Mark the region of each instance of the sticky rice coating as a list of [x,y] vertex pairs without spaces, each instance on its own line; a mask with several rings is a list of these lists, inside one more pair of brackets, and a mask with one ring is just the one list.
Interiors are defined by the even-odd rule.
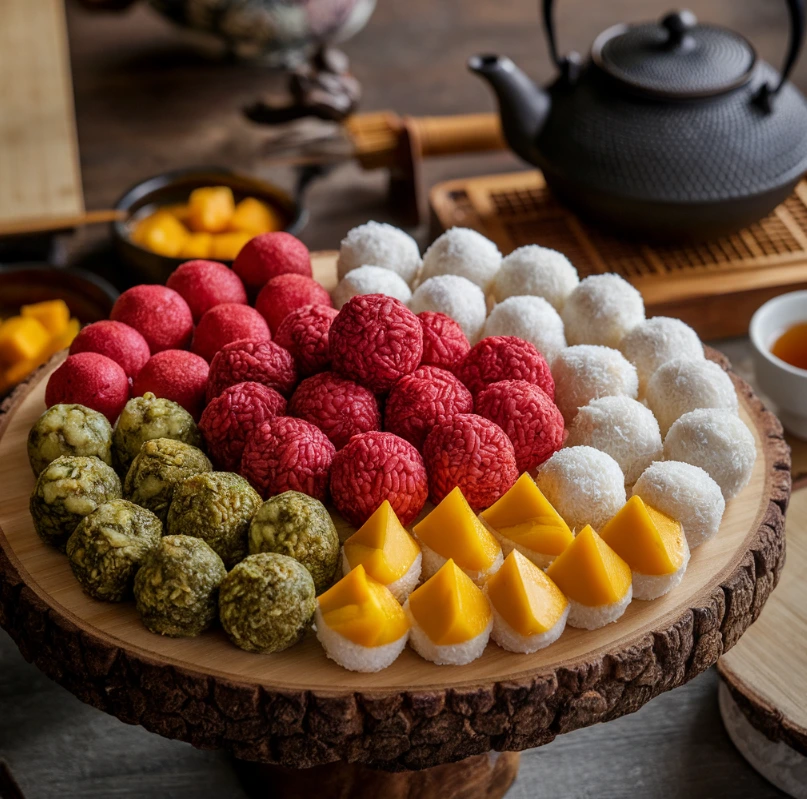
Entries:
[[453,227],[436,239],[424,254],[423,259],[422,280],[444,275],[455,275],[463,277],[474,283],[487,294],[502,263],[502,256],[495,244],[478,232],[467,228]]
[[654,462],[642,474],[634,485],[632,494],[642,498],[645,503],[680,522],[690,550],[714,537],[718,532],[725,508],[725,501],[719,485],[701,468],[688,463],[670,460]]
[[[417,539],[422,553],[422,580],[425,581],[434,576],[449,559],[441,555],[424,543],[421,539]],[[477,571],[466,569],[458,566],[480,589],[489,577],[497,572],[503,563],[503,553],[499,551],[491,564],[486,569]]]
[[406,304],[412,298],[412,293],[406,282],[396,273],[388,269],[373,265],[366,264],[351,271],[342,279],[332,293],[332,298],[335,308],[340,309],[352,296],[372,294],[382,294],[393,297]]
[[635,400],[638,393],[638,380],[636,369],[615,349],[593,345],[578,345],[569,347],[562,351],[551,364],[552,374],[555,384],[555,400],[567,424],[571,423],[580,408],[586,405],[592,400],[607,396],[626,396]]
[[[491,637],[494,642],[506,651],[527,654],[533,653],[550,645],[559,639],[565,629],[570,610],[568,603],[561,616],[555,624],[545,632],[529,636],[525,636],[515,631],[501,615],[492,603],[493,624],[491,632]],[[487,588],[483,588],[483,593],[488,596]]]
[[694,330],[679,319],[664,317],[653,317],[638,324],[623,337],[618,348],[627,359],[636,367],[639,379],[639,396],[643,397],[646,391],[648,382],[657,369],[669,361],[680,358],[686,358],[690,360],[704,360],[703,345]]
[[112,465],[111,453],[112,429],[108,420],[103,414],[79,404],[57,404],[45,411],[39,418],[30,430],[27,441],[28,458],[35,476],[39,475],[51,462],[62,456],[96,457],[108,465]]
[[625,280],[616,274],[609,273],[590,276],[584,279],[568,296],[561,314],[564,323],[567,341],[570,345],[589,344],[617,347],[625,334],[645,319],[644,303],[641,294]]
[[317,607],[314,617],[314,624],[316,628],[316,634],[328,657],[342,667],[352,671],[367,673],[377,672],[391,665],[403,651],[409,638],[408,631],[397,640],[384,645],[373,647],[365,647],[351,641],[325,624],[321,610]]
[[683,560],[681,565],[674,573],[662,575],[650,575],[632,570],[632,580],[633,598],[637,600],[652,600],[668,593],[680,584],[686,571],[691,555],[685,535],[682,539],[683,545]]
[[570,627],[589,630],[595,630],[617,621],[624,613],[633,598],[633,588],[631,584],[622,599],[613,604],[590,607],[569,599],[569,611],[567,622]]
[[606,453],[616,460],[624,474],[626,485],[631,486],[649,465],[662,457],[662,440],[658,424],[652,412],[638,401],[625,396],[610,396],[594,400],[579,410],[570,427],[565,446],[570,447],[586,445]]
[[350,230],[341,243],[337,264],[338,278],[342,279],[350,272],[366,264],[373,264],[396,273],[410,286],[414,284],[419,273],[422,263],[418,246],[415,240],[403,231],[389,224],[370,221]]
[[567,346],[563,323],[557,311],[543,298],[536,296],[512,296],[495,305],[487,319],[481,337],[500,336],[514,336],[525,340],[534,345],[550,365],[556,356]]
[[[386,585],[387,588],[402,605],[411,592],[417,587],[420,580],[422,568],[422,552],[418,552],[416,557],[407,570],[400,578]],[[341,555],[342,572],[343,576],[347,576],[352,569],[343,549]]]
[[456,321],[472,345],[478,340],[485,324],[487,309],[485,295],[481,288],[464,277],[453,275],[442,275],[423,281],[415,291],[409,305],[410,309],[416,314],[429,311],[442,313]]
[[587,523],[598,530],[617,513],[626,501],[623,473],[615,459],[605,453],[588,446],[576,446],[562,449],[546,461],[538,472],[536,483],[543,494],[575,533],[583,529]]
[[730,377],[718,364],[707,360],[693,360],[686,358],[678,358],[663,365],[652,375],[647,387],[646,402],[658,420],[662,435],[666,435],[672,424],[684,414],[697,409],[706,408],[724,409],[736,414],[738,410],[738,401],[734,387]]
[[444,645],[434,644],[418,623],[411,611],[408,599],[403,608],[411,624],[409,642],[413,649],[423,658],[438,665],[465,665],[481,657],[488,643],[493,625],[493,618],[492,614],[484,630],[476,636],[460,644]]
[[699,409],[685,414],[674,423],[665,438],[664,447],[665,460],[681,461],[701,467],[712,477],[719,486],[726,501],[735,496],[749,483],[756,457],[755,437],[736,413],[718,409]]
[[557,312],[562,310],[567,298],[580,282],[577,271],[565,255],[552,249],[534,245],[526,245],[513,251],[502,260],[501,267],[494,280],[493,293],[497,302],[501,303],[510,297],[528,295],[540,297],[549,302]]

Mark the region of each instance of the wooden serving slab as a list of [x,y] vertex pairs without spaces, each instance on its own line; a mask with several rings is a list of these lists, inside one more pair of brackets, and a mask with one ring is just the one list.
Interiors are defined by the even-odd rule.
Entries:
[[[125,721],[201,747],[227,749],[238,758],[299,769],[341,761],[369,764],[390,770],[421,769],[479,756],[501,777],[502,764],[486,758],[489,751],[518,751],[547,743],[559,734],[635,711],[658,694],[678,686],[705,670],[733,645],[756,618],[777,581],[784,562],[784,514],[790,492],[790,457],[780,424],[739,377],[730,372],[740,399],[741,416],[755,434],[758,456],[749,485],[729,504],[718,536],[695,551],[682,584],[669,595],[653,602],[633,602],[619,622],[594,632],[568,628],[556,644],[533,655],[511,654],[491,644],[480,659],[464,667],[437,667],[407,649],[391,667],[371,675],[348,672],[327,659],[313,633],[285,652],[261,657],[235,648],[220,629],[193,639],[169,639],[150,634],[138,620],[133,603],[111,604],[94,601],[81,591],[64,556],[41,542],[33,530],[27,501],[35,483],[26,456],[27,431],[44,409],[45,384],[54,362],[35,375],[6,402],[0,422],[0,621],[26,658],[81,699]],[[334,280],[334,257],[315,258],[316,274],[326,286]],[[728,362],[712,350],[708,356],[728,370]]]

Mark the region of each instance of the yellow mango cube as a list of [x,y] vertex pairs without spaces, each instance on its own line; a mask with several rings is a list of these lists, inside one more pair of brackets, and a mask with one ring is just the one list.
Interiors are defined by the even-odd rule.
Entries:
[[215,260],[231,261],[235,259],[245,244],[254,237],[253,234],[245,232],[218,233],[212,237],[211,251],[209,257]]
[[66,330],[70,317],[70,311],[64,300],[58,299],[21,306],[21,316],[38,320],[51,336],[58,336]]
[[401,606],[385,586],[368,576],[363,566],[359,565],[327,591],[318,597],[318,604],[325,624],[355,644],[366,647],[382,646],[398,640],[409,630],[409,623]]
[[633,496],[601,531],[601,537],[634,571],[649,575],[667,575],[676,572],[683,564],[685,553],[684,534],[680,523],[648,505],[638,496]]
[[190,210],[188,204],[177,203],[179,204],[172,204],[164,206],[161,209],[171,214],[186,227],[188,227],[190,218]]
[[70,318],[64,331],[60,334],[52,338],[45,355],[49,357],[58,352],[69,347],[80,330],[81,326],[80,321],[76,318]]
[[361,564],[369,576],[386,586],[401,578],[410,568],[420,553],[420,547],[402,525],[389,502],[385,499],[379,507],[362,526],[359,530],[347,539],[344,544],[344,554],[352,570]]
[[256,198],[248,197],[239,202],[236,206],[229,225],[229,230],[248,232],[254,235],[283,229],[283,221],[276,209],[272,206]]
[[21,362],[28,361],[35,361],[42,356],[46,350],[50,340],[50,336],[44,326],[36,318],[17,316],[8,319],[0,325],[0,363],[10,366],[15,366]]
[[178,257],[189,234],[187,230],[175,216],[164,210],[160,210],[138,222],[132,234],[132,241],[141,246],[158,254],[170,257]]
[[491,618],[490,604],[482,592],[474,583],[450,558],[433,576],[411,594],[409,598],[409,609],[414,619],[433,644],[440,646],[463,644],[484,632]]
[[213,241],[213,234],[205,232],[190,233],[187,237],[179,253],[179,258],[194,259],[205,259],[210,257]]
[[507,624],[518,634],[526,637],[545,633],[557,624],[567,607],[568,601],[556,584],[538,567],[514,549],[505,560],[502,566],[486,583],[488,599]]
[[632,583],[631,567],[587,524],[564,551],[558,556],[547,570],[546,574],[568,598],[584,606],[591,607],[615,604],[624,598]]
[[188,204],[188,224],[191,230],[198,232],[220,233],[227,230],[234,212],[235,206],[232,190],[228,187],[222,186],[198,188],[191,192]]

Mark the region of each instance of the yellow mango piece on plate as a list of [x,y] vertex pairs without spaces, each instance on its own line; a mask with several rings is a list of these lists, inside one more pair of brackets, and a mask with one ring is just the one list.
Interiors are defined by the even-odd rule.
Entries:
[[210,257],[213,241],[213,234],[205,232],[190,233],[187,237],[181,249],[178,257],[189,259],[205,259]]
[[210,255],[209,257],[215,260],[234,260],[245,244],[254,237],[253,234],[245,232],[231,232],[229,233],[220,233],[213,236]]
[[481,634],[491,619],[491,610],[488,600],[477,586],[450,558],[433,576],[411,594],[409,598],[409,609],[420,627],[434,644],[440,646],[462,644]]
[[568,598],[584,606],[593,607],[617,603],[624,597],[632,583],[631,567],[587,524],[564,551],[558,556],[547,570],[546,574]]
[[59,335],[52,338],[46,353],[47,357],[69,347],[81,328],[80,321],[76,318],[70,318],[64,331]]
[[319,607],[326,625],[357,645],[368,647],[382,646],[398,640],[409,630],[409,624],[402,607],[386,587],[369,576],[363,566],[359,565],[327,591],[318,597]]
[[568,600],[553,581],[537,566],[514,549],[508,556],[499,570],[488,579],[486,586],[490,602],[507,623],[519,634],[525,637],[545,633],[559,621],[568,604]]
[[382,584],[387,585],[401,578],[410,568],[420,552],[419,546],[403,526],[388,501],[386,499],[362,526],[344,542],[344,554],[352,570],[359,565],[363,566],[368,575]]
[[239,202],[236,206],[229,225],[229,230],[248,232],[254,235],[283,229],[283,221],[277,210],[272,206],[256,198],[248,197]]
[[177,203],[179,204],[172,204],[164,206],[160,209],[171,214],[186,227],[188,226],[190,217],[190,210],[188,204]]
[[540,490],[532,478],[525,472],[507,492],[491,506],[480,514],[480,518],[501,537],[528,550],[553,558],[560,554],[573,540],[573,535],[569,527]]
[[672,574],[680,568],[684,559],[684,534],[680,523],[648,505],[638,496],[633,496],[605,526],[599,535],[636,572],[649,575],[663,575]]
[[188,225],[191,230],[198,232],[220,233],[227,230],[234,212],[235,206],[232,190],[225,186],[198,188],[191,192],[188,204]]
[[21,362],[28,361],[34,361],[42,356],[46,350],[50,341],[50,335],[44,326],[36,318],[17,316],[8,319],[0,325],[0,363],[10,366],[15,366]]
[[57,336],[66,330],[70,317],[70,312],[66,303],[61,298],[22,306],[21,311],[21,316],[38,320],[51,336]]
[[175,216],[164,210],[159,210],[137,223],[132,235],[132,241],[141,246],[158,254],[170,257],[178,257],[189,234],[187,230]]
[[41,357],[34,359],[26,359],[6,368],[3,372],[1,382],[6,383],[10,388],[23,380],[45,361]]
[[459,487],[455,487],[423,520],[414,527],[414,532],[420,541],[444,558],[450,558],[463,570],[474,572],[484,572],[492,566],[501,552],[501,547],[494,537],[479,520],[465,499]]

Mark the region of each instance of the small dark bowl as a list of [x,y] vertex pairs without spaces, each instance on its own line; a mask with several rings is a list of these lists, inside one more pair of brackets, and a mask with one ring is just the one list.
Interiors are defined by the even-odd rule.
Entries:
[[153,282],[164,283],[172,272],[187,259],[169,257],[155,253],[134,243],[131,239],[133,224],[162,206],[187,202],[190,192],[197,188],[208,186],[227,186],[231,188],[237,202],[248,196],[264,201],[274,207],[286,221],[284,230],[295,235],[304,227],[307,215],[298,202],[287,192],[273,184],[220,167],[200,167],[183,169],[165,173],[147,179],[130,188],[117,202],[115,208],[127,213],[127,219],[112,223],[112,234],[118,253],[137,274],[138,278]]

